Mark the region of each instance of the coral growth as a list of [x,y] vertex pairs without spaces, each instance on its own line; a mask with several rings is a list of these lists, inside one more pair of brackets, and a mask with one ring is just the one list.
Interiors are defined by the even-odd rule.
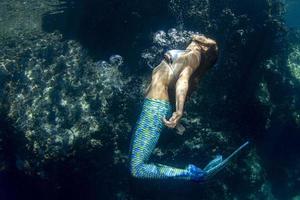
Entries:
[[2,73],[6,75],[6,102],[9,102],[8,117],[15,121],[15,126],[25,135],[19,135],[25,139],[24,150],[18,157],[17,166],[20,170],[32,172],[42,170],[45,162],[51,160],[61,160],[76,153],[75,145],[79,143],[87,148],[100,150],[103,145],[107,145],[108,141],[103,141],[104,135],[108,133],[109,127],[116,130],[119,126],[126,127],[126,123],[115,126],[112,122],[112,117],[109,112],[113,99],[124,92],[124,88],[130,79],[123,76],[119,70],[123,62],[122,57],[117,55],[110,57],[109,62],[103,61],[93,62],[86,54],[79,44],[73,41],[62,41],[61,35],[57,33],[42,35],[37,35],[27,40],[16,43],[14,40],[6,41],[7,48],[2,49],[0,61]]

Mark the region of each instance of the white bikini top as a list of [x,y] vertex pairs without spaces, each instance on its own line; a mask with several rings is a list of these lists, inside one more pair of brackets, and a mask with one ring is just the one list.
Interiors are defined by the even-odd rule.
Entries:
[[170,65],[166,65],[169,67],[171,73],[174,74],[175,70],[175,66],[173,65],[179,57],[188,51],[190,50],[179,50],[173,49],[175,50],[170,50],[165,53],[165,57],[164,55],[166,62]]

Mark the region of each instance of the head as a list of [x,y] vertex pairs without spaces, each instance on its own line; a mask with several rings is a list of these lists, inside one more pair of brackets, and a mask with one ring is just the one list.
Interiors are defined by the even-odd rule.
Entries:
[[191,86],[189,90],[189,96],[191,93],[191,91],[195,90],[199,82],[199,81],[206,71],[212,67],[217,62],[218,54],[218,47],[216,41],[213,40],[202,35],[192,35],[192,40],[190,44],[187,49],[196,50],[200,52],[201,60],[201,64],[200,62],[201,67],[198,67],[196,71],[193,74],[191,79]]
[[208,38],[203,35],[193,35],[192,38],[191,44],[188,46],[191,46],[191,48],[195,48],[201,52],[201,64],[208,68],[208,69],[212,67],[217,61],[218,55],[218,47],[216,41],[215,41],[212,39]]

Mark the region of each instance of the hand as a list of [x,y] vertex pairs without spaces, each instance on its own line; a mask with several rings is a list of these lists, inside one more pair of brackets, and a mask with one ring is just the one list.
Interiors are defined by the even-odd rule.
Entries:
[[164,124],[168,127],[171,128],[175,128],[179,121],[182,116],[182,112],[177,111],[173,113],[171,118],[168,120],[167,121],[164,117],[163,120]]

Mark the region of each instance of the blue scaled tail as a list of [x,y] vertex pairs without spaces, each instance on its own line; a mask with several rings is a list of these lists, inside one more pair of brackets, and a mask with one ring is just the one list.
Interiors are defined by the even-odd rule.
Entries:
[[143,105],[142,111],[140,115],[133,135],[131,144],[130,161],[130,169],[132,176],[139,178],[158,179],[166,179],[170,178],[183,179],[190,179],[192,172],[185,169],[181,169],[164,165],[158,164],[149,163],[149,158],[155,147],[157,143],[161,133],[163,126],[162,118],[166,117],[171,115],[171,105],[169,101],[146,98]]
[[171,105],[168,101],[146,98],[144,102],[142,111],[138,120],[135,131],[132,138],[130,153],[130,169],[132,176],[137,178],[152,179],[178,179],[200,181],[205,181],[223,168],[233,156],[248,144],[247,142],[239,148],[223,161],[222,156],[218,156],[207,165],[203,170],[191,164],[186,167],[187,168],[182,169],[160,164],[149,163],[149,158],[157,143],[163,128],[162,118],[171,115]]

